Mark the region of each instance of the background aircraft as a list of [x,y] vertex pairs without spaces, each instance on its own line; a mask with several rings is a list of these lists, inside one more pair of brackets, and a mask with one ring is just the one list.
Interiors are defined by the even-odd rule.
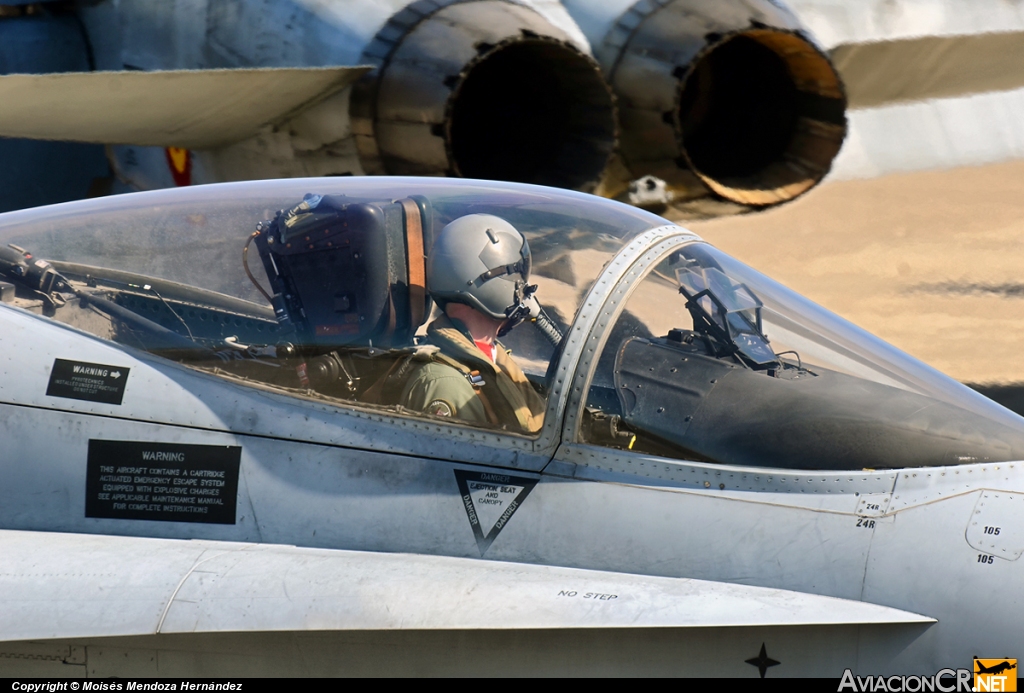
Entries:
[[[102,143],[110,146],[6,140],[0,208],[11,209],[115,191],[279,176],[380,174],[451,175],[550,184],[622,197],[629,181],[651,173],[666,181],[677,206],[697,199],[692,214],[731,212],[793,199],[828,173],[849,128],[851,139],[838,163],[839,175],[871,175],[902,169],[976,163],[1024,154],[1014,110],[1024,78],[1019,57],[1024,19],[1007,3],[950,1],[833,3],[822,0],[737,0],[581,1],[527,0],[421,1],[297,0],[104,0],[97,2],[18,2],[6,5],[0,23],[0,73],[49,73],[0,79],[0,133],[12,137]],[[352,86],[358,64],[373,68]],[[334,67],[337,80],[310,69]],[[272,68],[298,69],[275,77]]]
[[[742,4],[678,2],[663,8],[626,12],[608,31],[623,33],[632,21],[647,26],[619,47],[604,46],[603,67],[591,54],[594,37],[585,36],[565,8],[554,2],[521,3],[498,0],[467,2],[214,2],[197,3],[106,2],[72,7],[67,17],[45,5],[18,20],[62,39],[69,57],[102,71],[371,65],[374,73],[297,122],[288,118],[310,103],[293,104],[277,89],[239,72],[232,84],[198,95],[203,74],[169,76],[64,75],[64,79],[7,80],[10,89],[4,134],[137,145],[159,144],[174,150],[121,147],[107,152],[116,180],[133,188],[275,176],[377,174],[451,175],[521,181],[619,193],[630,178],[657,172],[682,194],[706,194],[708,185],[738,201],[765,204],[792,198],[822,178],[842,141],[844,100],[838,77],[789,11],[764,0]],[[172,126],[211,108],[244,112],[251,127],[226,130],[207,117],[208,128],[191,137]],[[644,64],[652,41],[665,56],[656,64]],[[238,91],[261,96],[259,105],[237,100]],[[685,95],[676,93],[688,71],[695,71]],[[612,159],[622,130],[623,156]],[[647,85],[635,94],[623,90],[636,83]],[[616,118],[616,95],[622,108],[622,122]],[[48,37],[44,53],[57,41]]]
[[[105,0],[84,2],[8,2],[0,19],[0,73],[67,74],[61,79],[4,77],[0,132],[6,136],[102,143],[110,146],[6,140],[0,209],[14,209],[122,190],[279,176],[380,174],[453,175],[552,184],[622,197],[629,181],[651,173],[667,182],[677,206],[696,200],[692,214],[732,212],[791,200],[814,185],[833,165],[848,130],[851,138],[837,164],[839,176],[877,175],[890,171],[981,163],[1024,155],[1016,112],[1021,96],[1024,17],[1008,3],[946,1],[837,3],[820,0],[659,0],[655,2],[522,0],[421,1],[307,0]],[[246,71],[212,81],[205,70],[300,68],[281,78]],[[336,68],[340,79],[310,84],[306,68]],[[360,73],[340,69],[362,64],[373,70],[351,86]],[[711,194],[728,205],[699,205]],[[200,71],[176,76],[155,72]]]

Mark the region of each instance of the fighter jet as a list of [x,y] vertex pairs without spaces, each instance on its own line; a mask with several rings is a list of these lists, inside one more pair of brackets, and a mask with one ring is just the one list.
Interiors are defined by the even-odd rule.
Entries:
[[[350,177],[232,183],[115,196],[0,215],[0,406],[4,445],[0,449],[0,671],[6,675],[137,676],[316,674],[679,674],[713,676],[969,676],[974,656],[1014,656],[1021,650],[1019,582],[1024,494],[1024,420],[721,252],[685,229],[637,208],[578,192],[513,183],[437,178]],[[501,354],[452,357],[436,334],[459,286],[438,289],[439,239],[468,223],[481,224],[479,242],[464,244],[465,292],[507,281],[515,297],[502,319]],[[414,375],[437,371],[498,413],[475,421],[444,400],[417,407],[407,395]],[[501,406],[500,362],[520,367],[541,406],[531,425]]]

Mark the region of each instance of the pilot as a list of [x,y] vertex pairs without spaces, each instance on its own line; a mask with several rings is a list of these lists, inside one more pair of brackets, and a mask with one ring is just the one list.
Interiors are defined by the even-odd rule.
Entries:
[[536,287],[527,285],[532,257],[525,237],[507,221],[493,215],[473,214],[457,218],[441,230],[428,257],[426,269],[427,290],[444,313],[427,327],[427,343],[439,348],[433,359],[418,366],[406,383],[400,402],[408,409],[517,432],[536,433],[543,423],[545,402],[497,339],[529,316],[531,305],[537,306],[532,294]]

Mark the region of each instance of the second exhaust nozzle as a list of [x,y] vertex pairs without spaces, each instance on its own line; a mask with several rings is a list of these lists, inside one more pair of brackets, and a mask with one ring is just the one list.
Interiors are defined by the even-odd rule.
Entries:
[[846,136],[846,99],[842,82],[827,56],[817,47],[788,10],[772,0],[640,0],[616,19],[595,51],[619,100],[622,157],[632,176],[656,175],[685,194],[702,185],[724,198],[747,205],[764,206],[790,200],[812,188],[826,175]]

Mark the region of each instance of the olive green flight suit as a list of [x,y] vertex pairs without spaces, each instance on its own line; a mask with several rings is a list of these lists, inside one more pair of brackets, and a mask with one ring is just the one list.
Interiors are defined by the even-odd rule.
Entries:
[[438,347],[441,352],[434,359],[421,365],[412,373],[403,390],[401,402],[407,409],[522,433],[536,433],[541,429],[546,404],[519,367],[499,344],[496,351],[496,363],[492,363],[480,350],[458,322],[442,316],[428,326],[427,335],[429,343]]

